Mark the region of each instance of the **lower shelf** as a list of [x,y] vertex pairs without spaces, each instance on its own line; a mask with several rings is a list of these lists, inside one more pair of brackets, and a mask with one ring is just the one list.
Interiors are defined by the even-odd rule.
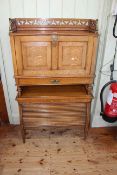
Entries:
[[45,86],[27,87],[23,87],[22,90],[20,97],[16,98],[19,104],[21,119],[21,124],[23,140],[25,143],[25,129],[32,129],[37,128],[41,126],[84,126],[85,136],[86,137],[90,120],[90,105],[92,97],[91,95],[87,94],[87,92],[85,88],[85,86],[81,86],[73,85],[75,86],[70,86],[66,85],[68,86]]
[[92,95],[87,94],[87,91],[84,85],[60,85],[50,86],[46,85],[48,86],[31,86],[27,87],[27,86],[21,88],[21,93],[20,97],[17,97],[17,101],[20,103],[26,102],[27,103],[34,103],[43,102],[41,103],[51,102],[55,103],[60,102],[90,102],[92,99]]

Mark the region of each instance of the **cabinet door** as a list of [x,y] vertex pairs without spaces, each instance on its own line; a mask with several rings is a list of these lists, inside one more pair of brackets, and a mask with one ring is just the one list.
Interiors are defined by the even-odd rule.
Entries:
[[61,73],[62,74],[64,75],[85,76],[90,74],[91,63],[92,61],[93,43],[93,39],[91,36],[91,38],[87,36],[70,36],[72,37],[66,36],[62,37],[62,35],[59,40],[59,54],[58,65],[58,69]]
[[48,71],[51,70],[51,46],[50,37],[44,36],[16,36],[15,39],[16,58],[16,59],[18,75],[33,76],[37,76],[43,73],[42,72],[43,70],[46,75]]

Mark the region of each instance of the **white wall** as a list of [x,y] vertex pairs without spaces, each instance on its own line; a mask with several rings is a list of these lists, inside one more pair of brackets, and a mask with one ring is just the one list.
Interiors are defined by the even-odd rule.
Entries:
[[[110,64],[112,64],[115,52],[116,43],[116,39],[114,38],[112,34],[113,32],[113,26],[115,19],[115,17],[111,17],[113,16],[109,14],[108,19],[108,26],[106,32],[107,32],[105,40],[105,46],[103,56],[102,64],[97,66],[98,71],[97,69],[98,75],[99,77],[97,87],[96,85],[97,92],[96,90],[95,95],[96,99],[95,97],[95,103],[96,102],[93,107],[94,107],[93,113],[94,113],[93,119],[93,123],[91,124],[95,127],[104,126],[116,126],[117,124],[117,122],[113,124],[109,124],[109,123],[103,121],[99,115],[101,109],[100,102],[100,93],[101,89],[104,85],[105,84],[109,81],[110,81]],[[117,70],[117,56],[116,54],[115,66],[115,70]],[[117,81],[117,71],[115,71],[114,74],[114,79],[116,79]],[[101,66],[102,68],[102,73],[99,72]],[[105,95],[106,99],[107,97],[107,92]],[[116,33],[117,35],[117,32]],[[99,60],[98,61],[99,63]]]
[[[56,17],[79,18],[90,18],[99,19],[99,31],[101,35],[100,38],[100,44],[98,58],[97,66],[99,67],[100,66],[100,62],[103,63],[103,55],[105,54],[104,45],[105,38],[107,38],[106,31],[107,19],[107,15],[110,10],[109,8],[112,1],[113,0],[0,0],[0,66],[1,68],[3,85],[5,93],[5,97],[6,99],[10,122],[15,124],[19,122],[17,101],[15,101],[16,93],[15,81],[13,77],[13,70],[11,54],[9,39],[9,18],[24,17]],[[93,104],[95,107],[95,103],[96,105],[96,109],[95,113],[92,117],[93,126],[101,126],[103,123],[99,119],[99,100],[97,100],[97,104],[96,99]],[[100,94],[99,93],[96,84],[99,84],[100,77],[98,69],[97,70],[95,83],[94,90],[94,95]],[[102,76],[101,79],[103,79]]]

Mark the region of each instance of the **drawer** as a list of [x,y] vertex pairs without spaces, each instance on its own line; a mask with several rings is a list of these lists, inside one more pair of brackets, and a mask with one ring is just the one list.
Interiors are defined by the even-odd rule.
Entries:
[[92,84],[93,82],[94,77],[90,77],[86,76],[88,77],[66,77],[62,78],[58,77],[46,78],[26,78],[16,77],[17,84],[21,86],[32,85],[68,85],[83,84]]
[[24,104],[22,105],[23,117],[24,126],[27,127],[39,127],[40,125],[47,126],[45,125],[51,126],[55,125],[56,126],[80,125],[84,125],[84,123],[86,115],[86,104],[80,103],[56,103],[53,104]]

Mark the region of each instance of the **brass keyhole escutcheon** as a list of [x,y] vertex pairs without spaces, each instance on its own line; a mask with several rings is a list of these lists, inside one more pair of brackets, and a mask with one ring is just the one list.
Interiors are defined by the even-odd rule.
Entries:
[[58,35],[54,34],[52,36],[52,44],[53,46],[57,46],[58,40]]
[[54,79],[56,80],[51,80],[51,83],[54,84],[59,84],[60,82],[61,81]]

